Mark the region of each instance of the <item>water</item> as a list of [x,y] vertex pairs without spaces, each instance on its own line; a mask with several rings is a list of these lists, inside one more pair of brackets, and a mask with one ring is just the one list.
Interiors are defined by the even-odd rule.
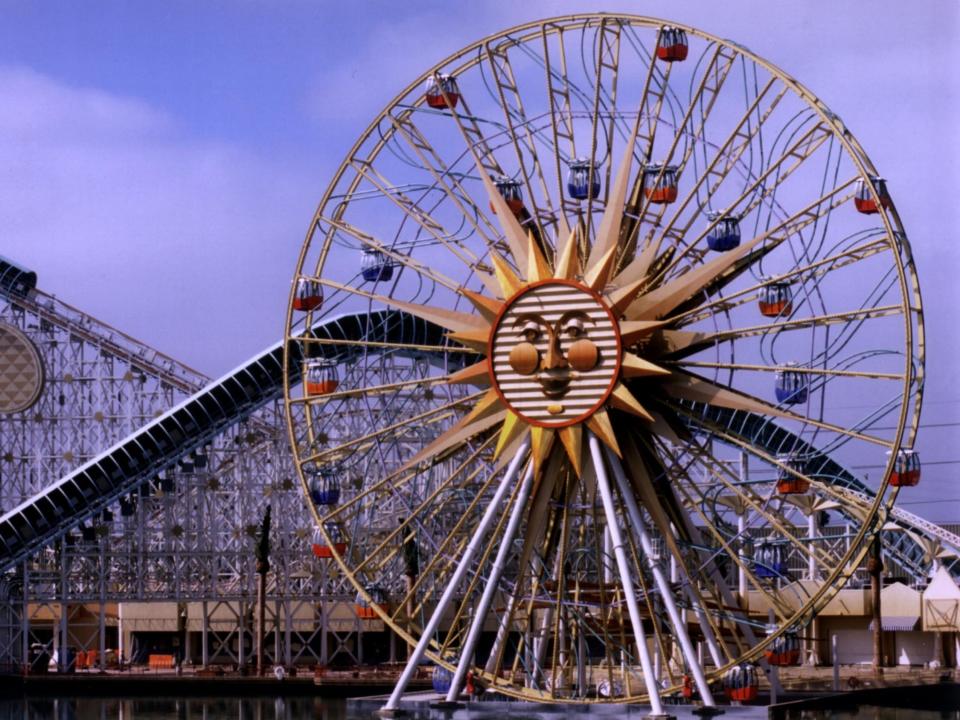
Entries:
[[[81,697],[28,697],[0,700],[0,720],[361,720],[371,720],[371,707],[369,703],[359,705],[339,699],[308,697],[182,697],[109,699]],[[424,708],[408,716],[413,720],[585,720],[590,717],[642,719],[649,713],[649,708],[605,706],[601,708],[568,707],[549,708],[519,704],[494,705],[482,703],[452,713]],[[862,706],[855,710],[795,710],[784,715],[785,720],[960,720],[960,710],[930,711]],[[766,718],[766,711],[760,707],[731,708],[721,718],[728,720],[743,718]],[[693,718],[690,707],[670,706],[669,711],[681,720]]]

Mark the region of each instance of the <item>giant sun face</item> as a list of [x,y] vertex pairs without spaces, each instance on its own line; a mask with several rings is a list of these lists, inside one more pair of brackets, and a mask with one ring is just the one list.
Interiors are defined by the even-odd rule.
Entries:
[[493,386],[507,406],[529,423],[543,427],[560,427],[584,421],[605,402],[617,380],[620,367],[620,339],[615,318],[599,294],[573,280],[552,279],[527,286],[506,302],[492,333],[489,354]]

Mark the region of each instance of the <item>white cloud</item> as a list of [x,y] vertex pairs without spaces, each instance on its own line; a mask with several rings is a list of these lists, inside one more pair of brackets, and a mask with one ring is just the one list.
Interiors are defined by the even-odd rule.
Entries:
[[304,231],[313,207],[315,188],[286,167],[227,144],[191,138],[168,114],[136,99],[115,96],[96,89],[70,87],[24,68],[0,68],[0,219],[4,232],[1,252],[37,270],[41,288],[213,374],[232,367],[280,337],[287,289]]

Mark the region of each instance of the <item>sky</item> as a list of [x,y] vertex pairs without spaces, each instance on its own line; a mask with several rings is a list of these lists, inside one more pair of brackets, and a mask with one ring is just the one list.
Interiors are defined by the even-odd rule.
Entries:
[[[886,178],[913,246],[925,303],[927,336],[927,390],[923,422],[929,426],[919,446],[928,468],[953,479],[960,457],[960,400],[956,372],[960,253],[954,236],[960,213],[952,193],[960,189],[960,106],[955,70],[960,66],[960,4],[951,1],[912,6],[899,0],[774,2],[765,0],[609,2],[602,5],[545,1],[401,2],[266,1],[29,3],[0,0],[0,253],[38,272],[40,288],[215,377],[280,339],[291,276],[315,206],[342,157],[377,112],[405,85],[439,60],[479,37],[527,20],[589,10],[622,11],[675,20],[743,44],[804,83],[842,118]],[[960,486],[946,494],[957,501],[944,513],[960,520]]]

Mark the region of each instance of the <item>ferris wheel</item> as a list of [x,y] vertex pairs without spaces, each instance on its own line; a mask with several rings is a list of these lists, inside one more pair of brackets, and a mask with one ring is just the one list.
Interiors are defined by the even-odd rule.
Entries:
[[[316,554],[356,585],[358,617],[380,619],[413,649],[405,679],[422,657],[436,663],[438,687],[454,700],[466,680],[509,696],[542,701],[651,702],[692,685],[710,706],[712,679],[754,677],[754,666],[797,663],[811,619],[858,570],[904,479],[917,426],[923,376],[923,330],[920,297],[909,247],[886,184],[841,120],[800,83],[745,48],[692,28],[643,17],[595,14],[561,17],[511,28],[464,48],[418,77],[377,116],[349,152],[318,205],[299,258],[287,319],[287,410],[296,462],[317,522]],[[843,469],[883,459],[886,470],[871,483]],[[347,324],[336,336],[317,328]]]

